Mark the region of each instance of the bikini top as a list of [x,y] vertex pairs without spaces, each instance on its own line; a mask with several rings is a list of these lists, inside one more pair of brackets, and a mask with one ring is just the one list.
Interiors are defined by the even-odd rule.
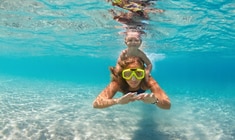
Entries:
[[130,92],[137,92],[137,95],[145,92],[147,90],[144,90],[140,88],[141,89],[139,89],[136,91],[128,91],[126,94]]

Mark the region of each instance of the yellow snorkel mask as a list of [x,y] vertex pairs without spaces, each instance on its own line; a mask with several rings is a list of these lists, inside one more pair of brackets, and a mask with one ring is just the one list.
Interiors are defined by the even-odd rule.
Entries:
[[142,69],[139,68],[135,69],[126,69],[122,71],[122,77],[127,80],[130,80],[134,75],[136,79],[140,80],[144,78],[145,76],[145,71]]

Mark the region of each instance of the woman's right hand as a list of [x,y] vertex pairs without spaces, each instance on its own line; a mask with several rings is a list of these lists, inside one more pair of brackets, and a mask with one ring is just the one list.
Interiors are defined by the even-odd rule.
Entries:
[[117,104],[126,104],[130,102],[133,102],[135,99],[136,92],[129,92],[129,93],[123,96],[118,99],[117,100]]
[[143,94],[139,94],[136,98],[136,100],[141,100],[145,103],[151,104],[157,102],[158,100],[153,94],[145,93],[141,93]]

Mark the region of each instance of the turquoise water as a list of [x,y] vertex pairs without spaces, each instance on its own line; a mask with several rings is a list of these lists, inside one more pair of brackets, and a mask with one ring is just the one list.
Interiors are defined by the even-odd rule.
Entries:
[[[123,36],[119,34],[123,29],[121,24],[113,20],[111,15],[107,11],[112,8],[111,4],[104,1],[92,0],[81,1],[69,0],[62,0],[58,1],[50,0],[0,0],[0,109],[0,139],[7,140],[33,140],[37,139],[44,140],[62,140],[105,139],[140,140],[144,139],[171,140],[235,140],[235,64],[234,48],[235,40],[235,0],[197,1],[184,0],[178,1],[169,0],[157,1],[156,7],[166,11],[161,14],[150,14],[151,20],[147,21],[146,31],[147,35],[143,37],[143,45],[142,49],[150,58],[153,64],[152,76],[156,79],[171,99],[172,106],[171,110],[163,110],[141,102],[134,102],[127,105],[118,105],[101,110],[92,108],[93,99],[106,87],[110,80],[109,66],[114,66],[120,51],[126,48],[123,42]],[[122,95],[118,93],[117,97]]]

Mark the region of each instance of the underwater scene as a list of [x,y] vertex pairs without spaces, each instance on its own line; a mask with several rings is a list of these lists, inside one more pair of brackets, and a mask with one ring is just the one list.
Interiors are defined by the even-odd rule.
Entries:
[[[149,6],[158,12],[149,11],[146,15],[136,15],[137,19],[125,19],[124,22],[117,19],[112,11],[124,13],[135,12],[117,5],[118,0],[88,0],[84,1],[68,0],[0,0],[0,140],[88,140],[92,139],[101,140],[207,140],[235,140],[235,28],[235,0],[200,1],[184,0],[172,0],[144,1],[144,8]],[[163,110],[151,104],[146,104],[140,101],[136,101],[125,105],[116,105],[102,109],[95,109],[92,105],[94,100],[111,81],[109,66],[115,66],[120,53],[126,48],[124,40],[125,31],[130,28],[136,28],[138,23],[138,29],[143,32],[141,49],[151,61],[153,66],[151,74],[170,98],[171,104],[170,110]],[[121,97],[123,93],[119,93],[114,97]]]

